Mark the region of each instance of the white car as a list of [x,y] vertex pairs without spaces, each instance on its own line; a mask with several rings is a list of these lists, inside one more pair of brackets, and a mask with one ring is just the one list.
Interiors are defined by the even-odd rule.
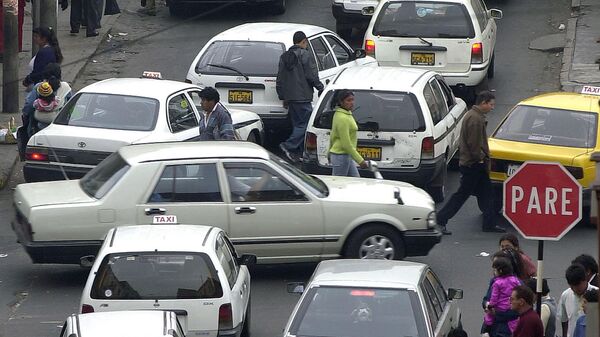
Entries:
[[474,95],[475,87],[487,77],[494,77],[494,53],[497,29],[495,20],[502,18],[502,11],[495,9],[488,10],[483,0],[435,0],[431,1],[411,0],[386,0],[380,2],[372,18],[365,35],[364,47],[368,55],[374,56],[380,65],[416,67],[435,71],[441,74],[451,86],[466,90],[469,97]]
[[186,333],[177,318],[176,313],[169,311],[164,311],[158,310],[121,311],[117,312],[105,312],[82,314],[74,314],[68,317],[64,323],[59,337],[97,337],[116,336],[139,337],[184,337]]
[[[442,77],[434,72],[420,69],[397,67],[352,67],[341,72],[325,90],[310,118],[306,135],[303,165],[306,172],[324,174],[331,171],[328,155],[332,119],[335,110],[333,101],[334,93],[343,89],[351,89],[355,95],[355,105],[353,114],[358,126],[358,150],[365,160],[373,160],[377,162],[379,170],[385,178],[406,181],[427,189],[435,201],[439,202],[444,199],[448,164],[458,151],[459,139],[463,118],[467,110],[466,104],[461,98],[455,98],[450,88]],[[361,173],[368,176],[370,172],[366,170]]]
[[[363,50],[354,50],[336,34],[322,27],[302,24],[267,22],[263,23],[249,23],[234,27],[215,36],[202,48],[192,63],[187,74],[186,81],[203,86],[213,86],[219,91],[224,100],[230,106],[255,112],[262,118],[268,130],[278,130],[289,127],[286,110],[278,97],[276,90],[276,80],[280,55],[293,45],[292,37],[296,31],[303,31],[308,38],[310,51],[315,58],[321,80],[325,86],[341,69],[350,66],[376,62],[372,58],[366,57]],[[318,95],[315,90],[315,100]]]
[[[110,230],[104,244],[95,258],[81,297],[81,313],[134,310],[163,310],[175,312],[184,332],[189,336],[216,336],[248,337],[250,332],[250,275],[246,265],[256,261],[256,257],[247,255],[238,258],[234,248],[224,232],[217,227],[190,225],[146,225],[118,227]],[[91,263],[92,257],[83,257],[82,264]]]
[[264,263],[305,262],[337,257],[401,259],[405,256],[426,255],[442,238],[436,224],[433,200],[426,192],[407,183],[372,179],[308,175],[257,145],[247,142],[220,142],[216,141],[132,145],[121,148],[80,180],[46,182],[17,185],[14,196],[18,216],[12,224],[19,240],[35,263],[77,263],[82,255],[92,255],[96,253],[109,229],[115,226],[154,223],[198,223],[218,226],[226,231],[240,252],[254,254]]
[[[23,170],[27,182],[80,178],[109,155],[123,146],[131,144],[193,140],[199,133],[198,120],[202,111],[199,94],[201,87],[180,82],[147,78],[120,78],[101,81],[85,87],[72,97],[50,125],[32,136],[28,142],[25,155],[26,160]],[[263,125],[258,115],[247,110],[230,110],[235,130],[240,139],[258,143],[263,141]]]
[[462,298],[462,290],[449,288],[447,292],[433,271],[425,264],[409,262],[393,261],[335,260],[320,262],[306,287],[302,284],[288,284],[289,292],[304,292],[292,313],[284,330],[283,336],[332,336],[361,337],[416,336],[423,337],[446,336],[453,329],[462,330],[460,309],[456,300]]
[[332,13],[336,21],[336,32],[345,39],[351,38],[352,28],[365,29],[368,25],[373,14],[374,10],[377,6],[380,0],[333,0],[332,7]]

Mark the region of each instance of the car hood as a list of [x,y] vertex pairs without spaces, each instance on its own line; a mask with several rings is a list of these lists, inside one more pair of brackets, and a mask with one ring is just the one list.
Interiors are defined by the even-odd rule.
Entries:
[[254,122],[258,120],[260,120],[260,118],[256,113],[249,111],[245,110],[233,109],[228,109],[231,115],[232,121],[234,125],[244,124],[248,122]]
[[519,142],[490,138],[489,141],[490,155],[492,159],[501,159],[522,162],[530,160],[537,161],[559,162],[564,165],[568,166],[573,164],[573,160],[577,157],[591,151],[593,149],[569,147]]
[[85,193],[81,188],[79,184],[79,180],[68,180],[66,181],[57,181],[21,184],[16,187],[14,197],[14,201],[16,205],[24,214],[28,215],[30,209],[34,207],[50,205],[71,204],[91,202],[96,200]]
[[28,146],[39,146],[56,148],[77,149],[84,149],[88,151],[115,152],[121,147],[139,142],[143,139],[151,135],[151,131],[136,131],[93,128],[50,124],[50,125],[32,136],[28,142]]
[[419,188],[407,183],[396,181],[374,179],[330,176],[318,176],[318,178],[326,184],[329,190],[329,194],[325,199],[329,201],[344,202],[354,202],[378,204],[397,204],[398,202],[394,197],[394,191],[399,190],[401,198],[405,205],[412,206],[426,207],[434,210],[434,202],[428,193]]

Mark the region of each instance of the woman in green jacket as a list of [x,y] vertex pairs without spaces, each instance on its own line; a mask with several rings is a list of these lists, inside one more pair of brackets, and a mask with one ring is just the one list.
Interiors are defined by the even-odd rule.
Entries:
[[330,135],[329,157],[333,170],[333,176],[341,176],[360,177],[356,164],[363,168],[368,168],[367,164],[357,150],[357,125],[352,114],[352,110],[354,106],[354,95],[351,91],[343,89],[335,93],[333,100],[337,106],[332,123],[332,129]]

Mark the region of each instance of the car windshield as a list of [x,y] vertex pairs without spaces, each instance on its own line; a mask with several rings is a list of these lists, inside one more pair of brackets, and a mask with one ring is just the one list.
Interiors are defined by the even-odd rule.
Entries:
[[304,337],[366,337],[387,337],[394,334],[409,337],[426,337],[426,332],[418,298],[416,292],[403,289],[362,288],[338,287],[328,287],[312,287],[304,297],[290,328],[289,334]]
[[505,120],[498,128],[493,137],[498,139],[529,143],[580,148],[592,148],[596,146],[597,124],[597,114],[593,113],[542,107],[523,105],[518,105],[510,112]]
[[132,300],[155,299],[193,299],[220,298],[223,294],[217,273],[209,257],[202,253],[183,253],[179,252],[169,253],[144,252],[140,253],[119,253],[107,255],[103,260],[95,277],[90,296],[95,299],[110,300],[128,299]]
[[84,192],[90,196],[99,199],[103,197],[112,189],[125,173],[129,170],[130,166],[125,161],[118,153],[113,153],[85,175],[80,181],[80,185]]
[[[230,75],[237,76],[243,74],[249,76],[258,76],[273,77],[277,75],[279,58],[285,50],[285,46],[281,43],[271,42],[247,41],[215,41],[209,46],[201,57],[196,67],[196,71],[203,74],[222,75]],[[229,67],[234,69],[227,69],[223,67]]]
[[54,124],[107,129],[142,131],[149,131],[154,130],[158,115],[159,105],[158,100],[152,98],[98,93],[79,93],[70,100],[60,112],[54,121]]
[[283,170],[287,172],[291,176],[301,183],[307,188],[314,194],[318,197],[326,197],[329,193],[329,191],[325,183],[324,183],[319,179],[311,175],[308,175],[288,162],[284,160],[273,154],[270,154],[271,161]]
[[395,1],[386,3],[380,11],[373,28],[373,35],[379,36],[396,37],[446,38],[475,38],[474,29],[468,13],[464,5],[456,3],[418,1]]
[[[365,90],[363,91],[354,91],[355,99],[355,103],[353,114],[358,126],[359,131],[390,131],[394,132],[407,131],[421,131],[425,130],[425,122],[420,107],[416,98],[413,94],[402,92],[396,92],[374,91]],[[331,129],[333,116],[335,111],[335,105],[333,102],[335,91],[329,91],[318,108],[314,123],[315,127],[320,128]]]

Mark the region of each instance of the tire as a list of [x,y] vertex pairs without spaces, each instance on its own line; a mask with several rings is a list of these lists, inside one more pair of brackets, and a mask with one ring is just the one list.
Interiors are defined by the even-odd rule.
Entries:
[[446,163],[439,175],[435,179],[435,186],[429,187],[428,191],[434,202],[438,203],[444,201],[446,194],[445,184],[447,179],[447,174],[448,166]]
[[248,304],[244,321],[242,330],[240,336],[241,337],[250,337],[251,335],[251,297],[248,302]]
[[[382,224],[365,224],[353,233],[348,240],[346,248],[343,254],[345,258],[360,259],[372,258],[375,259],[381,259],[400,260],[404,258],[406,253],[403,240],[400,234],[390,226]],[[391,251],[387,251],[369,252],[364,249],[373,243],[384,244],[384,248],[391,248]]]
[[251,131],[247,139],[247,141],[258,145],[262,145],[260,138],[255,130]]
[[492,54],[492,56],[489,67],[488,66],[487,77],[488,79],[492,79],[494,78],[495,68],[495,54]]
[[275,0],[268,3],[269,8],[269,12],[273,14],[274,15],[280,15],[285,13],[286,9],[286,0]]
[[336,31],[340,37],[342,37],[344,40],[348,41],[351,39],[352,33],[352,27],[347,25],[336,22]]

